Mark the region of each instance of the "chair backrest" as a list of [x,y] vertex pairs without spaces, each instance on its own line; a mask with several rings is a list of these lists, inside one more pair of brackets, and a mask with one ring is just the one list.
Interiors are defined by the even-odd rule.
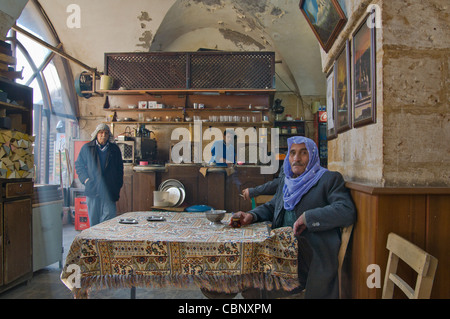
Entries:
[[341,242],[340,249],[338,255],[338,270],[339,290],[339,298],[342,298],[342,269],[343,263],[351,236],[353,228],[353,223],[352,225],[345,227],[341,228]]
[[252,199],[252,209],[263,204],[264,204],[269,201],[273,198],[273,195],[260,195],[253,198]]
[[[388,234],[387,247],[389,254],[383,288],[382,299],[392,299],[395,286],[398,286],[405,294],[409,299],[429,299],[430,297],[438,261],[437,259],[412,243],[394,233]],[[407,264],[417,273],[417,279],[414,289],[401,278],[397,273],[397,269],[399,258]]]

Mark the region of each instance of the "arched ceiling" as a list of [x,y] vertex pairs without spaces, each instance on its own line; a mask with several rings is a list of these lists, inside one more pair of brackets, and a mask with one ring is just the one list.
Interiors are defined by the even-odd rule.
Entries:
[[[321,55],[318,43],[315,37],[300,11],[298,0],[111,0],[79,0],[75,2],[80,8],[80,28],[69,28],[67,21],[73,12],[67,9],[74,0],[39,0],[55,29],[67,53],[92,67],[103,70],[105,52],[185,51],[195,51],[201,48],[229,51],[276,51],[276,60],[282,62],[276,64],[276,88],[280,91],[293,91],[297,94],[306,95],[325,95],[325,76],[322,71]],[[78,66],[74,65],[75,71],[79,71]]]

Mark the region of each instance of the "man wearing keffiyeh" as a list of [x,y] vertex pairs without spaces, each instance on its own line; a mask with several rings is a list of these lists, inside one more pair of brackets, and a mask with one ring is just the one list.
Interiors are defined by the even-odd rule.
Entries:
[[85,185],[84,195],[86,196],[90,227],[116,216],[116,202],[119,198],[120,189],[123,185],[123,164],[121,152],[119,148],[114,142],[114,138],[109,128],[106,124],[99,124],[96,128],[92,135],[92,140],[81,148],[79,155],[75,163],[75,167],[81,183]]
[[356,211],[350,194],[340,173],[331,171],[321,167],[317,147],[314,141],[308,138],[300,136],[288,138],[288,152],[283,164],[284,178],[280,178],[277,190],[272,200],[248,212],[239,212],[234,215],[240,217],[242,225],[258,222],[267,221],[272,222],[272,228],[291,226],[297,238],[299,250],[299,279],[301,286],[305,288],[305,298],[338,298],[339,294],[338,272],[338,254],[340,246],[340,228],[354,224],[356,217]]

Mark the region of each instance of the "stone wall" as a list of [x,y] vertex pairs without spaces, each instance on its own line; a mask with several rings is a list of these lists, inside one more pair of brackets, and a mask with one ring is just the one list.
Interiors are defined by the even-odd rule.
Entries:
[[419,1],[415,0],[403,1],[348,1],[349,20],[345,28],[328,54],[322,53],[323,71],[327,72],[332,66],[340,47],[353,33],[367,14],[366,10],[369,4],[376,4],[380,10],[382,18],[382,28],[376,30],[376,79],[377,118],[375,124],[355,128],[338,135],[337,139],[329,141],[329,168],[343,172],[345,179],[385,186],[450,186],[450,141],[449,82],[449,75],[448,0]]
[[384,1],[383,8],[384,37],[383,41],[384,59],[383,68],[384,102],[384,173],[386,181],[389,185],[436,186],[450,185],[450,118],[449,95],[449,59],[450,53],[449,22],[449,1],[443,0],[421,1],[410,0],[401,2],[395,1]]

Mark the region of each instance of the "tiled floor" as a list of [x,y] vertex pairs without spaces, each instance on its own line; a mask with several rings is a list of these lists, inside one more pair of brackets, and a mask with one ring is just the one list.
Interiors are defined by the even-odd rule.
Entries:
[[[61,272],[58,262],[34,273],[32,278],[28,283],[24,283],[17,286],[0,294],[0,299],[73,299],[70,291],[61,281],[59,277]],[[195,285],[180,289],[171,288],[151,289],[136,288],[136,299],[202,299],[206,298]],[[94,291],[88,296],[92,299],[126,299],[130,298],[131,289],[106,289],[108,290]],[[73,225],[65,225],[63,230],[64,260],[72,242],[78,231],[75,230]]]

